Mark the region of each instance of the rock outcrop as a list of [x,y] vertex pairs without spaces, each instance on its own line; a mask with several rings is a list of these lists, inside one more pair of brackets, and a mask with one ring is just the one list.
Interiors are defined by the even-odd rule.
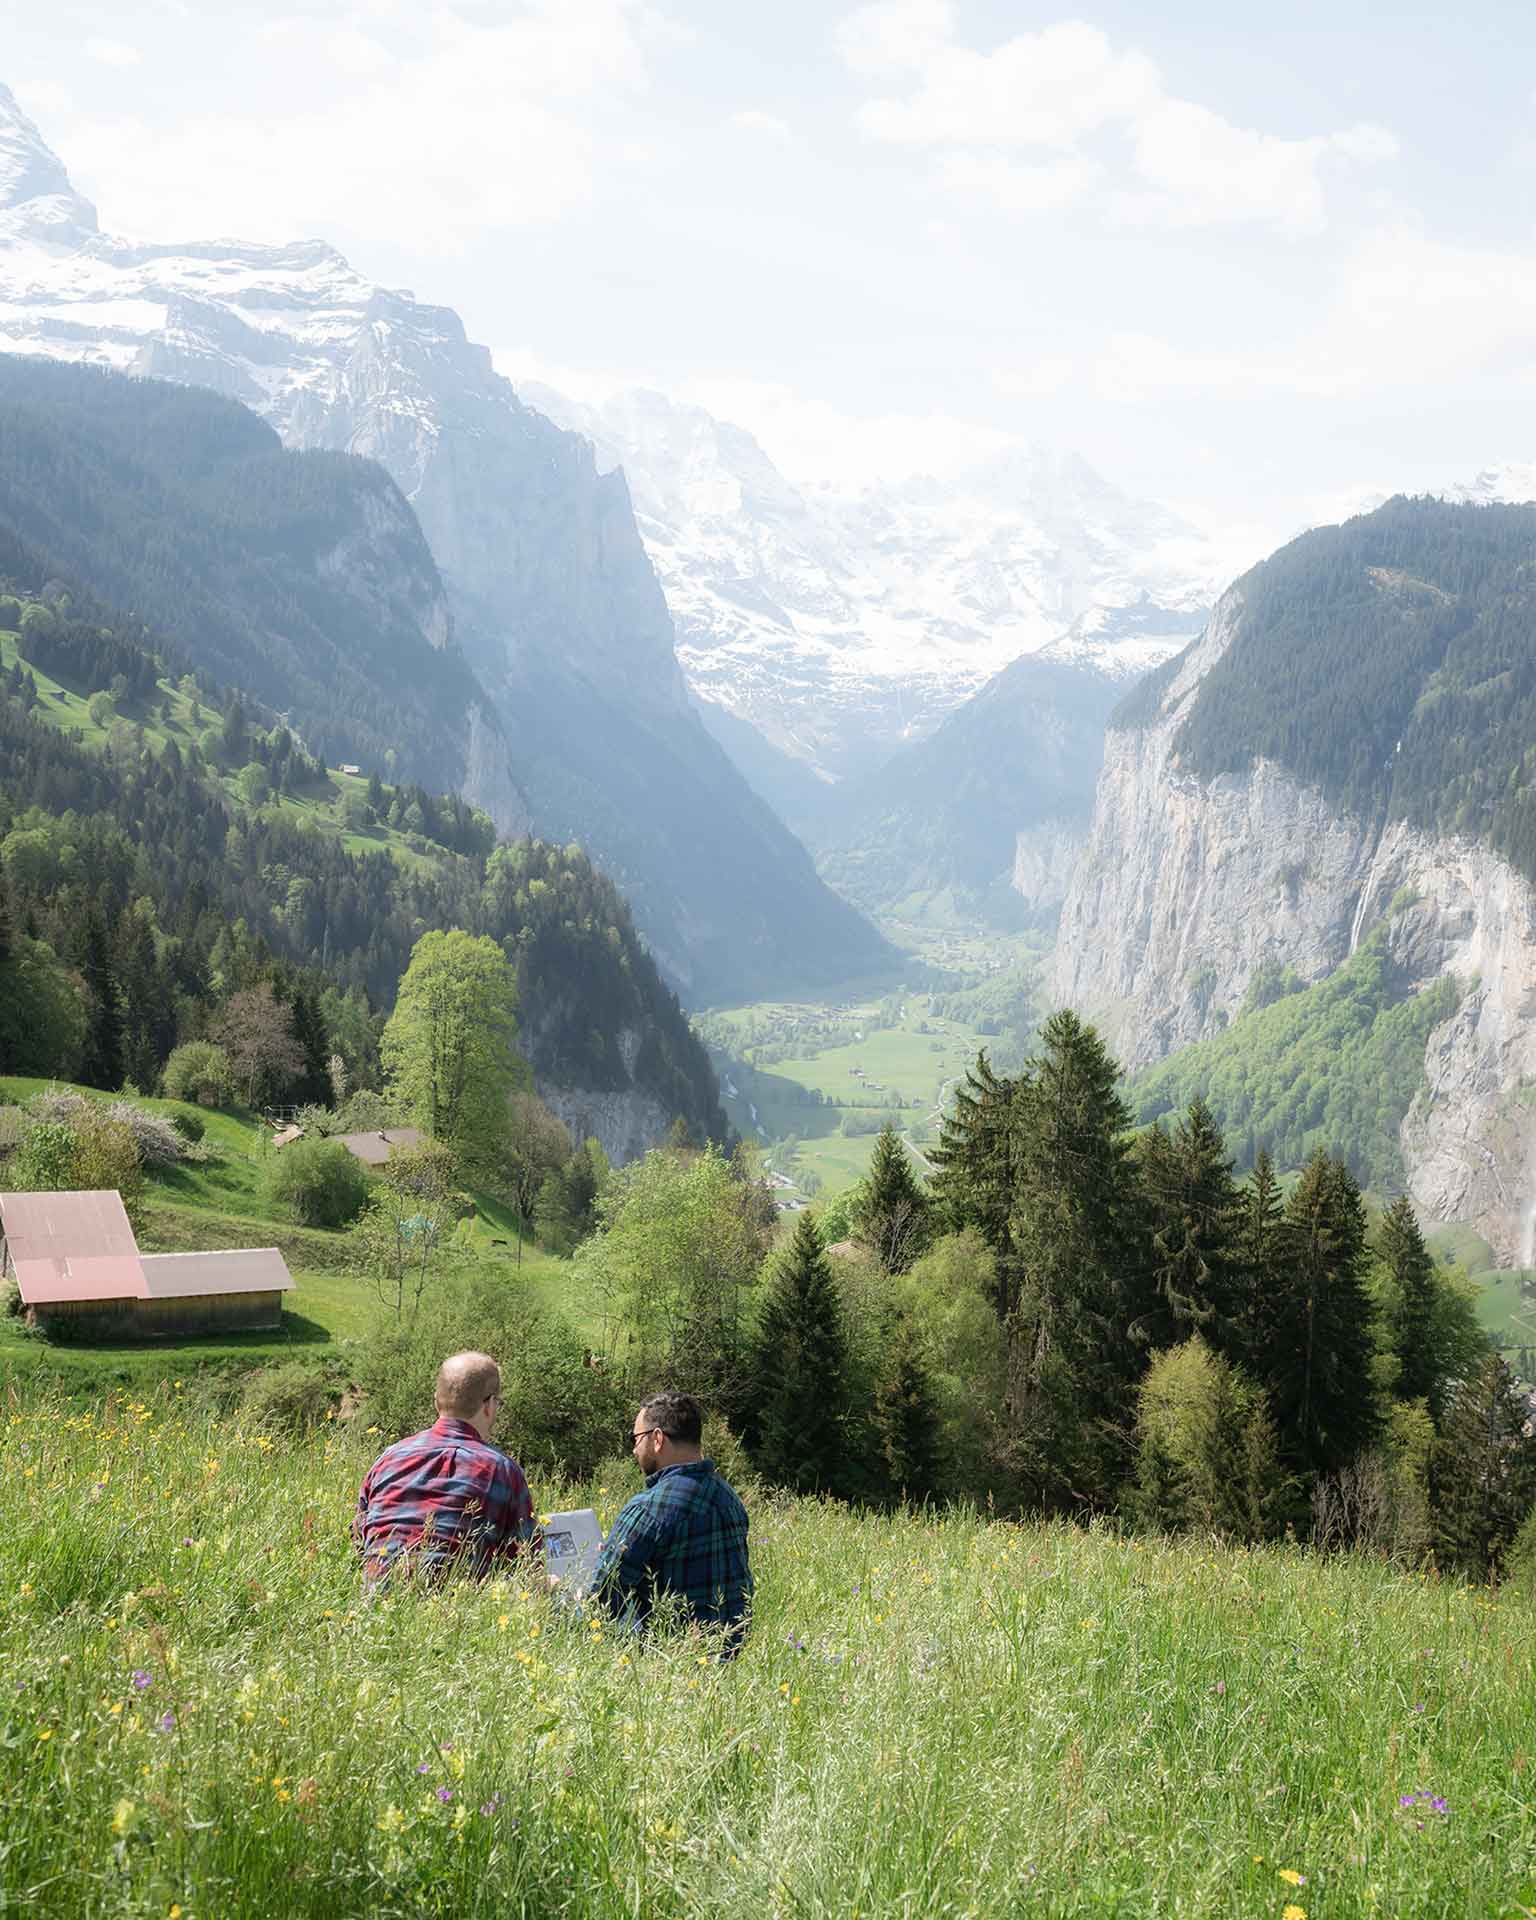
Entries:
[[1321,793],[1267,760],[1240,774],[1199,781],[1181,767],[1175,738],[1203,679],[1231,643],[1244,609],[1235,588],[1220,603],[1205,635],[1181,658],[1148,725],[1110,730],[1088,840],[1067,892],[1051,980],[1052,998],[1095,1017],[1127,1067],[1139,1067],[1218,1030],[1237,1014],[1259,969],[1285,965],[1307,983],[1331,973],[1385,919],[1392,956],[1420,983],[1450,973],[1464,988],[1455,1013],[1432,1031],[1426,1048],[1425,1081],[1399,1131],[1409,1191],[1423,1218],[1471,1222],[1507,1261],[1531,1258],[1531,1197],[1536,1188],[1536,889],[1498,855],[1476,842],[1338,812]]

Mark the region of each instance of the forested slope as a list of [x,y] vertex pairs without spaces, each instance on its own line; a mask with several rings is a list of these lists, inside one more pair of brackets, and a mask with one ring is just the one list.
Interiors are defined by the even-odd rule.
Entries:
[[[230,694],[176,687],[133,635],[56,618],[44,630],[25,616],[17,623],[34,631],[3,645],[11,664],[0,678],[0,869],[15,941],[8,961],[13,1008],[20,1005],[19,964],[28,959],[34,985],[66,975],[85,982],[107,967],[138,1073],[152,1075],[176,1041],[198,1031],[215,1001],[277,965],[302,970],[325,995],[331,1042],[349,1058],[369,1045],[370,1016],[388,1009],[416,939],[435,926],[494,936],[517,966],[521,994],[520,1043],[543,1081],[600,1092],[639,1092],[701,1135],[728,1136],[709,1062],[635,932],[626,904],[580,850],[527,839],[496,846],[489,822],[458,799],[330,777],[270,715]],[[4,1032],[10,1070],[70,1072],[69,1031],[13,1021]],[[83,702],[91,677],[109,665],[122,689],[98,728]],[[233,731],[244,766],[235,774],[214,755]],[[189,715],[201,702],[218,724],[200,735]]]
[[[1206,782],[1270,759],[1317,788],[1341,811],[1484,839],[1529,878],[1536,877],[1536,507],[1397,498],[1370,514],[1301,536],[1239,580],[1234,591],[1242,606],[1231,644],[1205,677],[1174,741],[1181,768]],[[1174,670],[1170,666],[1139,688],[1117,709],[1112,726],[1149,724]]]
[[193,666],[286,712],[313,752],[326,759],[354,761],[444,785],[444,768],[464,772],[467,713],[487,702],[452,637],[443,585],[413,512],[383,468],[348,454],[285,451],[275,432],[239,403],[210,392],[22,357],[0,356],[0,569],[40,571],[33,588],[61,578],[155,630]]

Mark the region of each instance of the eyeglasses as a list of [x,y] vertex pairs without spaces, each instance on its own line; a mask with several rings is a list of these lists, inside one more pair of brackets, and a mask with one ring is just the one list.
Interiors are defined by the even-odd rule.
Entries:
[[630,1436],[633,1444],[637,1445],[641,1440],[654,1434],[660,1434],[666,1437],[666,1430],[658,1427],[652,1427],[633,1431]]

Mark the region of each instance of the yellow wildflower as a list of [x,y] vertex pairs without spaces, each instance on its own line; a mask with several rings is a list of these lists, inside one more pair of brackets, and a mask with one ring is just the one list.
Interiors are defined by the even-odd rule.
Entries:
[[136,1809],[134,1801],[121,1797],[115,1805],[111,1821],[112,1832],[119,1837],[125,1836],[132,1828]]
[[1306,1920],[1306,1910],[1299,1906],[1294,1904],[1289,1904],[1283,1909],[1282,1920]]
[[1296,1870],[1290,1869],[1280,1869],[1277,1876],[1290,1885],[1297,1886],[1304,1884],[1305,1876]]

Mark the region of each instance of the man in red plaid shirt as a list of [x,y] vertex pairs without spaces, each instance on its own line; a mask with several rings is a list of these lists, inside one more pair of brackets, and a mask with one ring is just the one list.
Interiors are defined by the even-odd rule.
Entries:
[[484,1353],[464,1352],[445,1359],[437,1376],[434,1395],[438,1418],[432,1427],[387,1448],[364,1476],[352,1532],[363,1554],[366,1578],[375,1583],[386,1578],[398,1564],[436,1575],[449,1568],[479,1574],[514,1557],[536,1538],[530,1490],[518,1462],[488,1442],[499,1409],[501,1380],[498,1364]]

